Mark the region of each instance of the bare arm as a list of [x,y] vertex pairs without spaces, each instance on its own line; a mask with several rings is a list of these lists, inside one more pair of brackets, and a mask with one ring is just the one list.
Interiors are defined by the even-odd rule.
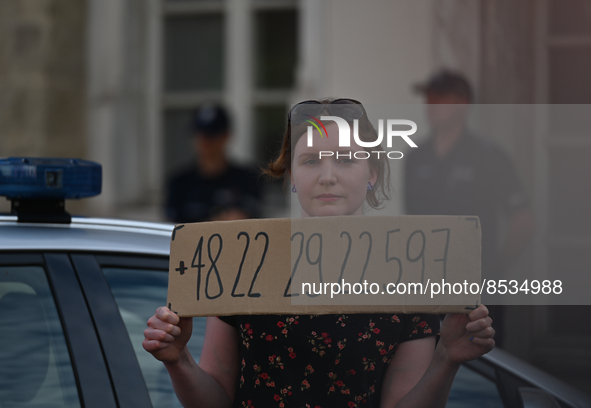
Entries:
[[230,407],[234,396],[236,377],[239,369],[238,356],[238,341],[236,329],[216,318],[208,318],[206,334],[199,366],[195,361],[186,346],[192,330],[192,318],[179,318],[167,308],[163,307],[158,309],[156,313],[148,322],[149,328],[145,331],[144,348],[165,364],[172,381],[173,387],[177,396],[184,407],[200,407],[204,406],[217,408]]
[[462,362],[474,359],[491,350],[494,346],[494,330],[491,326],[492,321],[488,316],[488,310],[483,305],[468,315],[461,315],[455,314],[446,316],[441,332],[441,338],[437,348],[433,350],[435,342],[434,337],[413,340],[400,344],[393,359],[390,363],[383,381],[381,407],[394,407],[398,408],[423,406],[436,407],[445,407],[454,378]]

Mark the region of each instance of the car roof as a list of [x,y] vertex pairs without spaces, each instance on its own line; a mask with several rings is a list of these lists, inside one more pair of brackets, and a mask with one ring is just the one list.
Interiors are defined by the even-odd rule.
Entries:
[[109,219],[95,218],[73,217],[70,224],[18,223],[16,216],[0,216],[0,251],[44,250],[77,251],[86,251],[112,253],[128,253],[165,256],[169,256],[171,235],[175,225],[169,224]]

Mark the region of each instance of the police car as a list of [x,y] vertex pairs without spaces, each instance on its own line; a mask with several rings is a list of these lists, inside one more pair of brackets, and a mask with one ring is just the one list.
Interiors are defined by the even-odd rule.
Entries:
[[[164,366],[142,348],[143,333],[148,319],[158,307],[166,303],[168,263],[172,225],[70,216],[65,209],[65,201],[98,195],[101,189],[101,166],[84,160],[12,158],[0,160],[0,194],[11,200],[11,215],[0,215],[0,407],[180,407]],[[461,367],[454,384],[447,407],[591,407],[591,398],[545,373],[499,349]],[[193,356],[200,355],[205,326],[204,318],[195,318],[193,335],[189,345]]]

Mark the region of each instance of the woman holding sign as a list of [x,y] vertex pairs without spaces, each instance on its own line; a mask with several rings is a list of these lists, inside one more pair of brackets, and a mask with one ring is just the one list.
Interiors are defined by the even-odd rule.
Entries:
[[[461,363],[478,357],[494,348],[492,321],[483,305],[468,314],[447,314],[440,331],[441,337],[436,347],[435,337],[440,328],[437,315],[373,314],[324,315],[248,315],[219,318],[209,317],[200,363],[196,363],[186,347],[192,328],[192,318],[180,318],[163,306],[149,319],[143,347],[164,363],[171,377],[176,394],[184,406],[231,407],[444,407],[455,375]],[[267,174],[277,177],[290,177],[293,192],[297,195],[304,217],[362,215],[365,204],[375,208],[388,196],[389,167],[386,159],[351,141],[351,147],[339,146],[338,125],[334,122],[318,124],[320,115],[344,118],[352,130],[357,121],[359,140],[372,143],[378,137],[360,102],[346,99],[301,102],[291,109],[280,155],[267,169]],[[309,134],[308,127],[313,122],[322,126]]]

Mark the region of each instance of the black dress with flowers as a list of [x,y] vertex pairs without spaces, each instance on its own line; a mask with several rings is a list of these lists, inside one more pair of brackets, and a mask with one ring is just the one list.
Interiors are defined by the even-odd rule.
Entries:
[[439,332],[439,317],[435,315],[377,314],[352,314],[346,315],[254,315],[219,317],[237,328],[241,342],[240,349],[241,367],[233,406],[261,408],[272,407],[308,407],[317,408],[340,407],[378,407],[380,400],[380,387],[387,367],[400,343],[406,341],[434,335]]

